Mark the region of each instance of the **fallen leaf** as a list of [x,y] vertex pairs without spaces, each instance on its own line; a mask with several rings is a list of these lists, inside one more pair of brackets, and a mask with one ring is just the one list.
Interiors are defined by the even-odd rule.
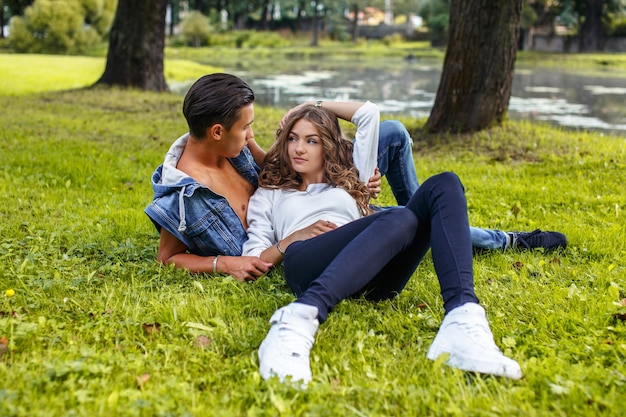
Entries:
[[140,389],[147,383],[150,378],[150,374],[149,373],[145,373],[135,378],[137,379],[136,380],[137,386]]
[[201,335],[196,338],[196,339],[194,343],[194,347],[199,348],[204,348],[202,349],[209,347],[212,342],[207,336]]
[[512,264],[513,268],[518,269],[522,269],[524,267],[524,263],[520,261],[517,261]]
[[2,336],[0,339],[0,359],[2,359],[7,352],[8,354],[9,349],[8,348],[8,341],[5,336]]
[[619,301],[619,303],[620,305],[625,306],[626,306],[626,298],[625,298]]
[[154,323],[142,323],[142,327],[144,331],[148,334],[152,334],[160,331],[161,327],[160,323],[156,322]]

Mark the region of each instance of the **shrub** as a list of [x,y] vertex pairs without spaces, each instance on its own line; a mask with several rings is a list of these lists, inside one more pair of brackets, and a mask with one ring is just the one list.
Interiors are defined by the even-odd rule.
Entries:
[[399,33],[395,33],[390,35],[385,36],[382,40],[383,44],[387,45],[388,46],[396,44],[398,44],[405,41],[405,37],[401,34]]
[[180,24],[181,29],[181,33],[186,43],[187,44],[194,47],[207,46],[211,32],[211,26],[207,17],[198,11],[191,11]]
[[248,36],[246,41],[242,44],[245,46],[252,47],[276,47],[287,46],[290,42],[279,34],[275,32],[264,32],[250,31],[250,36]]
[[626,18],[620,18],[622,19],[617,19],[611,22],[610,26],[608,31],[607,31],[610,36],[626,37]]
[[[115,4],[108,1],[108,6],[104,9],[104,2],[96,0],[82,2],[78,0],[37,0],[26,9],[23,17],[14,17],[11,21],[10,38],[10,45],[18,52],[68,54],[78,54],[83,53],[102,39],[102,35],[110,26],[112,19],[111,9]],[[99,3],[103,8],[96,7]]]

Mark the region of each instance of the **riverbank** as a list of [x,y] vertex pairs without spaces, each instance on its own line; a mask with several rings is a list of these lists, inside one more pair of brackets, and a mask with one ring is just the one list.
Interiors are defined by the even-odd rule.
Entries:
[[[279,48],[262,47],[246,48],[236,48],[223,46],[202,48],[179,47],[175,48],[166,48],[166,58],[175,59],[186,59],[196,62],[215,65],[218,61],[223,66],[231,67],[237,63],[249,63],[291,60],[322,60],[330,57],[334,60],[343,60],[347,63],[368,59],[399,58],[414,60],[439,60],[443,63],[445,50],[441,48],[432,48],[429,42],[396,42],[386,43],[382,41],[360,42],[355,44],[326,41],[322,41],[318,47],[312,47],[304,41],[299,41],[290,46],[283,46]],[[518,51],[516,64],[538,66],[565,66],[580,69],[594,70],[609,69],[626,69],[626,54],[608,53],[586,53],[576,54],[554,53],[527,51]]]
[[[150,176],[173,140],[187,128],[181,115],[182,96],[100,89],[0,96],[1,207],[0,222],[0,415],[14,417],[38,415],[142,416],[147,415],[403,415],[414,409],[425,415],[527,415],[610,416],[622,414],[622,391],[626,376],[626,287],[623,173],[626,168],[626,142],[621,138],[582,132],[574,133],[540,124],[518,122],[464,137],[420,137],[421,120],[404,119],[415,137],[416,168],[421,180],[444,169],[457,172],[465,184],[472,225],[513,230],[530,230],[539,227],[563,231],[569,238],[569,247],[564,252],[496,252],[477,255],[474,264],[477,293],[488,313],[497,344],[521,364],[525,377],[520,381],[469,375],[424,357],[444,314],[432,262],[428,256],[405,291],[395,300],[374,304],[358,299],[343,302],[320,329],[312,354],[313,381],[306,392],[296,392],[273,381],[266,384],[258,374],[256,350],[269,328],[268,320],[275,309],[293,299],[278,269],[255,283],[241,284],[228,277],[196,276],[155,263],[158,234],[142,210],[151,198]],[[265,148],[269,147],[282,112],[256,105],[254,135]],[[387,185],[378,203],[394,204]]]

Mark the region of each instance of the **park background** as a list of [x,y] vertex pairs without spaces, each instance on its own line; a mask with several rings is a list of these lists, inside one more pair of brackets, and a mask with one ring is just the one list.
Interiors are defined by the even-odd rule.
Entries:
[[[181,113],[182,95],[121,88],[91,88],[105,69],[106,44],[96,43],[86,51],[72,55],[18,54],[8,39],[1,42],[0,67],[0,197],[0,416],[53,416],[351,415],[360,416],[415,415],[622,415],[626,386],[626,234],[624,226],[626,141],[623,135],[559,127],[527,120],[506,120],[500,125],[469,134],[427,134],[424,119],[397,115],[412,132],[417,172],[421,179],[447,169],[459,174],[466,188],[472,225],[524,231],[539,227],[565,232],[571,245],[563,252],[488,252],[475,256],[476,291],[487,311],[498,346],[521,363],[525,379],[516,381],[466,374],[424,357],[443,316],[439,290],[430,259],[420,266],[406,291],[392,301],[373,304],[359,299],[343,302],[321,328],[312,354],[313,382],[306,391],[293,390],[274,381],[264,382],[257,371],[256,349],[266,333],[271,312],[293,299],[278,270],[252,284],[241,284],[228,277],[195,276],[154,262],[158,236],[142,209],[151,201],[150,175],[173,140],[187,130]],[[337,56],[362,61],[413,57],[443,60],[444,48],[433,48],[428,40],[341,40],[322,33],[318,46],[311,46],[311,32],[291,36],[270,32],[228,29],[217,33],[223,44],[189,47],[190,40],[169,37],[165,52],[164,74],[171,85],[247,61],[280,64],[281,59],[318,60]],[[600,73],[605,67],[626,68],[623,55],[614,53],[546,54],[522,50],[516,62],[579,67]],[[257,140],[267,149],[284,109],[257,105],[254,128]],[[395,204],[386,185],[379,203]]]

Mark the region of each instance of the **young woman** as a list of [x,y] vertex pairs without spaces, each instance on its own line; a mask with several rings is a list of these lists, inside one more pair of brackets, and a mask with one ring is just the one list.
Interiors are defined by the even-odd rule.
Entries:
[[274,375],[282,381],[288,378],[306,385],[312,379],[309,357],[318,325],[326,320],[329,312],[342,300],[358,294],[372,300],[390,299],[403,289],[430,247],[441,289],[446,315],[426,357],[433,360],[445,353],[449,354],[448,364],[463,370],[498,375],[516,379],[522,376],[518,363],[504,356],[496,346],[483,310],[474,292],[472,265],[472,251],[464,190],[457,175],[444,172],[425,181],[405,206],[370,213],[368,202],[369,195],[352,162],[352,143],[343,138],[337,116],[352,121],[357,127],[357,137],[367,141],[374,138],[369,121],[378,119],[378,108],[371,103],[325,103],[323,107],[303,106],[291,112],[281,125],[276,141],[266,156],[257,191],[251,198],[248,213],[248,239],[243,248],[244,255],[259,256],[262,260],[276,264],[283,262],[286,281],[297,297],[296,301],[277,310],[270,319],[271,329],[259,349],[260,373],[266,379]]

